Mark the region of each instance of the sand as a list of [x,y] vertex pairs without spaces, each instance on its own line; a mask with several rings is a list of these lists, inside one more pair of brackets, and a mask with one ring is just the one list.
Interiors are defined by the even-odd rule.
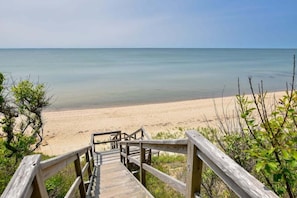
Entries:
[[[235,97],[223,97],[225,98],[205,99],[194,100],[188,101],[176,102],[119,107],[95,109],[73,110],[50,112],[52,111],[44,112],[43,116],[45,124],[44,129],[44,141],[39,151],[49,155],[60,155],[80,148],[89,145],[92,132],[102,132],[118,130],[129,133],[133,132],[143,126],[152,136],[161,131],[173,131],[183,127],[183,130],[192,129],[196,129],[200,127],[205,127],[209,125],[214,126],[218,125],[216,113],[221,117],[226,113],[231,120],[235,113]],[[282,96],[283,92],[270,93],[270,98]],[[217,107],[217,112],[215,109],[215,103]]]

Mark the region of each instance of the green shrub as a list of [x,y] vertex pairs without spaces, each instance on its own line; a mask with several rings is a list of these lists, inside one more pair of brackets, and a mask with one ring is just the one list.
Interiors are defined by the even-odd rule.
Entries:
[[46,186],[47,191],[49,195],[49,197],[58,198],[63,198],[66,194],[74,181],[76,177],[75,173],[74,166],[73,164],[70,164],[60,172],[47,180],[45,184]]
[[287,91],[280,99],[272,104],[267,104],[266,94],[263,87],[263,81],[259,86],[259,93],[255,93],[251,78],[249,78],[249,82],[252,94],[252,98],[240,93],[240,85],[239,88],[239,93],[236,97],[238,106],[238,122],[239,130],[224,130],[229,127],[221,127],[221,135],[213,134],[218,145],[233,159],[270,188],[277,194],[282,197],[297,197],[297,107],[297,92],[295,89],[295,55],[294,57],[292,81],[289,88],[287,84]]

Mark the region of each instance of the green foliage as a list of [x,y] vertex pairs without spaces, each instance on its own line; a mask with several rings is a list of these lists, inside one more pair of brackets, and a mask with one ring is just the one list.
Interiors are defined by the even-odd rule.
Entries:
[[222,126],[224,122],[224,118],[220,118],[220,133],[213,131],[206,136],[222,148],[229,156],[273,190],[277,194],[282,197],[297,197],[297,117],[297,92],[294,87],[295,83],[295,57],[294,55],[293,73],[290,91],[287,84],[287,91],[280,99],[272,104],[267,104],[267,95],[263,88],[263,81],[259,86],[259,93],[255,94],[251,78],[249,78],[249,82],[252,94],[250,98],[240,93],[240,87],[238,83],[239,93],[236,97],[238,106],[238,120],[236,127]]
[[72,164],[70,165],[69,165],[64,169],[57,174],[47,180],[45,184],[46,186],[47,191],[49,195],[49,197],[58,198],[63,198],[66,194],[70,188],[76,177],[75,176],[75,172],[74,165]]
[[15,171],[18,165],[18,164],[15,163],[13,159],[5,157],[8,153],[6,152],[8,152],[4,145],[4,142],[1,138],[0,141],[0,193],[1,195],[6,186],[9,182]]
[[[294,187],[297,186],[297,125],[296,120],[297,108],[297,91],[293,90],[291,92],[287,92],[274,107],[270,114],[266,111],[265,98],[265,94],[261,93],[254,97],[253,103],[255,107],[251,107],[251,103],[243,96],[237,97],[238,102],[242,108],[241,109],[241,117],[246,123],[245,133],[249,135],[249,139],[244,142],[249,147],[244,150],[245,155],[255,159],[256,163],[254,169],[257,173],[261,173],[264,178],[264,182],[274,190],[278,195],[282,196],[297,197],[297,189]],[[258,118],[254,116],[260,116]]]
[[47,98],[46,99],[46,94],[44,84],[38,84],[34,85],[33,83],[28,80],[24,80],[19,83],[15,86],[12,87],[12,91],[15,98],[15,101],[19,109],[20,113],[25,114],[35,112],[40,112],[44,107],[48,106],[49,102]]
[[154,139],[176,139],[185,138],[185,134],[183,129],[182,128],[178,128],[178,130],[176,131],[159,132],[152,138]]
[[45,107],[49,105],[49,97],[47,99],[44,85],[39,83],[34,84],[28,80],[24,80],[10,86],[5,85],[5,77],[0,72],[0,114],[1,118],[0,123],[3,134],[4,145],[7,150],[6,157],[14,157],[17,162],[25,156],[33,152],[42,142],[42,130],[43,125],[41,112]]
[[9,86],[5,79],[4,75],[0,72],[0,151],[0,192],[2,192],[17,168],[20,161],[24,156],[32,153],[40,144],[42,140],[42,129],[43,123],[41,117],[42,109],[49,105],[49,100],[46,96],[44,85],[39,83],[35,84],[27,80],[22,81],[16,84]]

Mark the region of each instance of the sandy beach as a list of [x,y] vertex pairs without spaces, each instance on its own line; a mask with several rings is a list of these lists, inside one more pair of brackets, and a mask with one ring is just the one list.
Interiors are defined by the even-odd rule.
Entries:
[[[151,135],[155,134],[162,131],[173,131],[180,127],[184,129],[195,129],[199,127],[204,127],[210,124],[216,127],[217,121],[215,103],[217,107],[217,112],[219,116],[223,116],[224,112],[232,119],[232,115],[235,115],[235,97],[223,97],[225,98],[205,99],[194,100],[188,101],[176,102],[119,107],[95,109],[75,110],[49,112],[44,112],[43,116],[45,124],[44,131],[44,141],[39,151],[49,155],[58,155],[63,154],[90,144],[90,137],[93,132],[101,132],[119,130],[129,133],[133,132],[143,126]],[[280,97],[284,92],[278,92],[269,94],[268,100]]]

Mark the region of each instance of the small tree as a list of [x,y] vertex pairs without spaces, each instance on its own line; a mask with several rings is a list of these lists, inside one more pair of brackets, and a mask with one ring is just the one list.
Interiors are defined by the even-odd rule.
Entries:
[[6,155],[8,157],[15,157],[16,161],[31,153],[39,147],[43,139],[42,137],[43,127],[42,117],[41,113],[43,109],[49,105],[49,99],[46,95],[44,84],[38,83],[34,84],[28,80],[24,80],[10,86],[5,85],[5,76],[0,72],[0,122],[2,130],[2,135],[4,139],[4,145],[7,150]]

